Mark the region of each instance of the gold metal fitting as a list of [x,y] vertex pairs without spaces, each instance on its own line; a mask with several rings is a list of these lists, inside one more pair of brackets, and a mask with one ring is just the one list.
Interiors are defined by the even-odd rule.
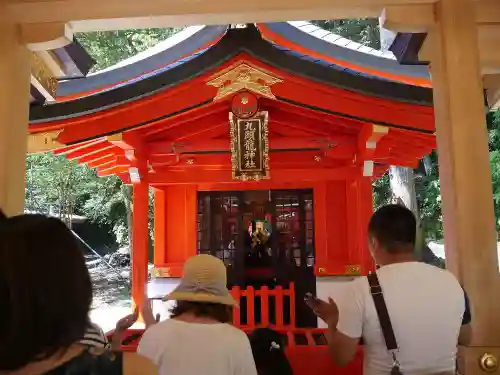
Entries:
[[480,366],[483,371],[490,373],[495,372],[498,368],[498,359],[493,354],[489,353],[484,353],[486,354],[483,354],[479,361]]

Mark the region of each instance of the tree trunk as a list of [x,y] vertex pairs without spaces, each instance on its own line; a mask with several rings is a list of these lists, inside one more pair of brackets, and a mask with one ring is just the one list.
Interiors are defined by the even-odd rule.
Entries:
[[391,166],[389,170],[390,180],[390,185],[394,202],[404,205],[412,211],[418,220],[419,216],[416,196],[413,169],[395,166]]
[[390,179],[390,184],[394,202],[405,206],[413,212],[417,221],[417,239],[415,249],[415,255],[417,259],[429,264],[435,265],[443,268],[444,264],[442,259],[436,256],[428,246],[425,240],[425,235],[420,224],[420,219],[415,187],[413,170],[408,168],[393,166],[389,169]]

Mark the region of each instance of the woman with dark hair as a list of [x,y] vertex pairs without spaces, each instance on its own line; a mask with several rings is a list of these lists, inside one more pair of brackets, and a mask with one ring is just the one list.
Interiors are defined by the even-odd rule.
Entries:
[[91,348],[80,343],[90,323],[88,315],[92,299],[92,285],[83,255],[71,231],[59,220],[39,215],[23,215],[7,218],[2,214],[0,218],[0,338],[0,374],[37,375],[41,374],[60,375],[70,374],[89,375],[133,375],[137,374],[157,375],[156,367],[148,360],[135,354],[125,354],[110,352],[104,349]]
[[[226,269],[221,259],[208,255],[198,255],[187,260],[184,269],[183,276],[179,285],[173,292],[166,296],[165,300],[177,301],[171,312],[171,319],[152,325],[144,334],[138,348],[139,353],[153,360],[159,367],[160,375],[198,375],[203,374],[226,375],[257,375],[248,338],[245,333],[231,325],[232,317],[232,308],[237,304],[226,287]],[[153,319],[151,312],[144,313],[147,324]]]

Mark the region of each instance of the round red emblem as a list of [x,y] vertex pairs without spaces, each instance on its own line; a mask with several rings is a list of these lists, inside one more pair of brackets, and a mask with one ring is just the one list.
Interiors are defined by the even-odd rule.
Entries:
[[247,91],[242,92],[238,93],[233,97],[232,102],[232,112],[236,117],[244,119],[250,118],[256,114],[259,108],[258,98],[253,94]]

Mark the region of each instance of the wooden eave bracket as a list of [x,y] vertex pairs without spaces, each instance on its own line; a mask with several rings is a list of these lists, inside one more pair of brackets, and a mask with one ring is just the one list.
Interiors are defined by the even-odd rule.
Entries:
[[132,184],[137,184],[146,181],[149,170],[149,166],[148,155],[146,151],[146,146],[143,140],[137,136],[134,136],[130,134],[122,133],[117,133],[106,137],[107,141],[123,150],[124,160],[128,162],[127,168],[129,177]]
[[126,158],[132,162],[137,162],[146,155],[146,148],[143,140],[138,137],[127,134],[121,133],[117,133],[106,137],[107,141],[116,146],[122,149]]
[[387,135],[389,131],[389,127],[371,124],[373,125],[366,126],[362,129],[358,139],[358,152],[355,157],[355,163],[363,166],[363,177],[373,177],[374,173],[374,158],[378,143],[383,137]]

